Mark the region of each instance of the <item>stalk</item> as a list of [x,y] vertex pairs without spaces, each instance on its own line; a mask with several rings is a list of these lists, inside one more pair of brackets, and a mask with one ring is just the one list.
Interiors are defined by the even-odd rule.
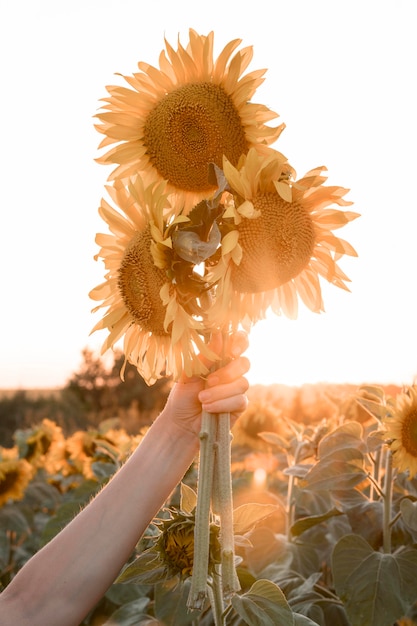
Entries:
[[373,475],[374,481],[371,481],[370,501],[376,501],[380,495],[375,485],[379,484],[381,471],[381,466],[383,454],[382,446],[378,446],[380,447],[376,451],[375,457],[373,460],[374,467],[373,468]]
[[217,438],[218,444],[217,448],[214,485],[216,494],[215,499],[220,519],[220,537],[222,564],[222,572],[223,590],[225,594],[229,595],[239,591],[240,585],[235,566],[235,555],[233,525],[233,502],[231,468],[231,448],[230,413],[220,414],[218,422]]
[[224,626],[225,623],[224,618],[224,602],[222,592],[221,578],[221,573],[215,572],[213,576],[212,581],[208,586],[208,592],[213,615],[214,623],[215,626]]
[[383,500],[383,550],[385,554],[391,554],[391,532],[392,528],[391,521],[392,495],[393,479],[392,456],[391,450],[387,450],[386,457]]
[[[209,590],[213,612],[219,616],[222,612],[219,599],[220,593],[231,594],[241,589],[235,566],[235,559],[233,525],[233,502],[231,468],[231,442],[230,413],[218,415],[203,412],[200,436],[200,459],[198,475],[194,547],[194,561],[190,592],[188,597],[187,606],[191,609],[202,609]],[[220,519],[221,568],[213,575],[213,588],[208,590],[208,574],[210,543],[210,520],[211,506]],[[223,336],[223,350],[227,339]],[[221,607],[223,607],[223,597],[221,597]]]
[[206,598],[210,541],[210,511],[214,464],[214,452],[217,424],[217,416],[203,411],[200,435],[200,453],[197,486],[197,496],[195,525],[193,571],[190,590],[187,602],[188,608],[202,610]]
[[[286,535],[289,541],[291,538],[291,528],[294,522],[295,510],[295,500],[294,495],[295,481],[295,477],[290,473],[288,483],[287,497],[286,510]],[[294,454],[293,461],[291,465],[289,463],[289,467],[296,465],[298,462],[300,454],[305,444],[302,440],[298,440]]]

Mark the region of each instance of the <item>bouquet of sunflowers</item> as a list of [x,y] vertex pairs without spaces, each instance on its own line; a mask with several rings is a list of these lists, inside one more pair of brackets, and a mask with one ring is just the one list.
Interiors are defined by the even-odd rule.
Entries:
[[[103,353],[124,337],[125,362],[133,363],[149,385],[164,376],[204,376],[208,372],[199,354],[214,362],[218,357],[207,346],[211,333],[227,333],[241,326],[248,330],[270,310],[296,318],[299,298],[315,313],[323,310],[320,277],[345,290],[348,279],[337,262],[344,255],[357,255],[351,245],[332,232],[359,216],[354,211],[335,209],[352,204],[344,198],[348,189],[326,185],[325,167],[316,167],[299,179],[287,158],[272,147],[286,125],[268,126],[278,115],[265,106],[251,100],[264,78],[265,70],[246,71],[253,55],[251,46],[238,50],[241,40],[230,41],[215,59],[213,31],[204,37],[190,29],[188,45],[174,48],[166,41],[159,58],[159,68],[140,61],[137,72],[124,78],[128,86],[109,86],[98,117],[97,130],[104,136],[99,148],[109,148],[97,161],[114,167],[107,188],[109,200],[102,200],[99,212],[111,232],[97,235],[98,253],[107,271],[104,282],[91,291],[91,296],[106,312],[93,330],[108,329]],[[217,416],[203,415],[202,429],[207,435],[200,457],[193,580],[189,601],[190,608],[200,608],[206,594],[211,485],[222,484],[219,511],[221,524],[222,560],[216,571],[223,579],[224,593],[232,593],[240,588],[234,569],[230,470],[229,464],[230,430],[227,420],[218,420],[225,432],[217,432]],[[213,462],[215,440],[219,462]]]

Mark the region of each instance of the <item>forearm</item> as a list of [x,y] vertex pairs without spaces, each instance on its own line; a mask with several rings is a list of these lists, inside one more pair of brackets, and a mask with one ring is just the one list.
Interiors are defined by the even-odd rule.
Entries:
[[[164,411],[154,424],[132,456],[94,500],[54,539],[29,561],[0,597],[0,626],[10,626],[16,622],[21,626],[49,626],[58,623],[62,626],[77,626],[86,614],[105,592],[117,575],[151,520],[158,511],[185,473],[198,451],[198,437],[181,429],[170,421],[169,411]],[[5,615],[10,615],[9,621],[3,621]]]

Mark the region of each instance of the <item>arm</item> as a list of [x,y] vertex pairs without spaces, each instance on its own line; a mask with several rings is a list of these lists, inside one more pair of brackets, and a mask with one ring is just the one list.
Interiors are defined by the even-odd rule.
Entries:
[[[192,463],[199,449],[198,437],[202,407],[209,412],[231,412],[235,418],[246,406],[246,392],[248,384],[244,376],[249,366],[247,359],[241,356],[208,376],[206,383],[200,379],[184,379],[174,385],[164,409],[133,454],[104,488],[81,513],[23,567],[0,596],[0,626],[48,626],[56,623],[62,626],[77,626],[106,591],[118,574],[148,525]],[[246,348],[246,340],[239,336],[235,341],[235,356]]]

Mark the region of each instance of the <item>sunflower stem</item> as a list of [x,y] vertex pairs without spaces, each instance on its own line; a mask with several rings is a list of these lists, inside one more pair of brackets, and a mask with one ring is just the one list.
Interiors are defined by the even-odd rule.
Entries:
[[381,445],[376,452],[375,459],[373,459],[373,471],[372,475],[374,480],[371,483],[370,500],[373,501],[377,500],[380,495],[376,486],[376,485],[380,484],[379,483],[381,471],[382,449]]
[[215,626],[224,626],[225,623],[224,618],[224,601],[222,593],[222,576],[220,572],[215,572],[213,576],[211,584],[208,585],[208,592],[213,615],[214,622]]
[[[291,541],[292,537],[291,530],[293,523],[294,525],[295,509],[295,500],[294,496],[295,482],[295,476],[291,474],[289,476],[287,493],[286,514],[286,535],[288,540]],[[298,440],[294,454],[292,463],[287,464],[291,467],[297,465],[302,449],[304,448],[305,442],[301,440]]]
[[194,550],[193,571],[187,605],[190,609],[202,609],[207,595],[207,585],[210,542],[210,511],[214,464],[214,452],[217,424],[217,416],[203,411],[200,435],[200,454],[197,485],[197,498],[195,522]]
[[391,535],[392,531],[391,518],[393,477],[392,456],[391,450],[387,450],[386,457],[383,502],[383,550],[385,554],[391,554]]
[[216,458],[214,487],[216,495],[215,500],[217,504],[220,518],[220,539],[221,549],[223,592],[228,595],[232,594],[240,589],[240,585],[235,566],[235,555],[233,525],[233,502],[231,468],[231,444],[230,413],[224,413],[219,415],[217,435],[218,444]]

